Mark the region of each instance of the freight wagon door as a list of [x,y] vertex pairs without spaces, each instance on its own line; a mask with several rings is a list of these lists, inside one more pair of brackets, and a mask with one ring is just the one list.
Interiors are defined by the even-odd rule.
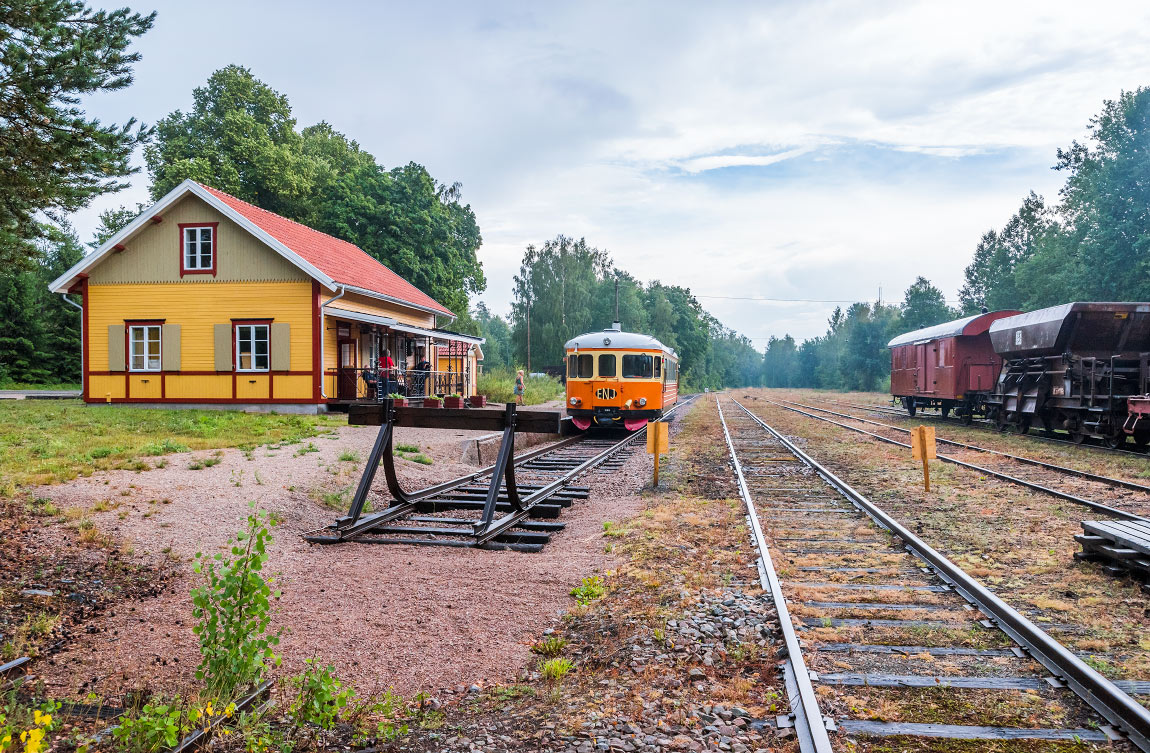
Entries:
[[916,392],[920,394],[924,393],[928,393],[932,391],[933,368],[933,362],[930,344],[915,345],[916,364],[916,368],[915,372],[916,376]]

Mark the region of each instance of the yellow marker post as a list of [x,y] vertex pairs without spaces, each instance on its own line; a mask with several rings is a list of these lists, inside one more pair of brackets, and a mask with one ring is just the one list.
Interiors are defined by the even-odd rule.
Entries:
[[935,431],[934,427],[919,426],[911,431],[911,441],[912,454],[914,458],[922,461],[923,467],[925,492],[930,493],[930,481],[928,460],[937,458]]
[[647,429],[647,452],[654,455],[654,477],[653,486],[657,487],[659,482],[659,472],[660,454],[668,452],[669,448],[669,425],[663,421],[648,422]]

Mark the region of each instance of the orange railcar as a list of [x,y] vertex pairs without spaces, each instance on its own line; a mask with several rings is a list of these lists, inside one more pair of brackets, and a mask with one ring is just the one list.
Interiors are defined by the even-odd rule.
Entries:
[[629,431],[641,428],[647,421],[659,418],[678,399],[678,358],[674,351],[653,337],[644,334],[623,332],[616,326],[612,329],[585,334],[568,341],[565,346],[567,358],[566,404],[568,413],[577,427],[584,430],[595,424],[602,426],[616,426],[622,423]]

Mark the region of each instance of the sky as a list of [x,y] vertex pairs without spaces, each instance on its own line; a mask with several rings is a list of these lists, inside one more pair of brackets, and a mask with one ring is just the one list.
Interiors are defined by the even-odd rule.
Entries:
[[[1057,149],[1086,137],[1089,120],[1107,99],[1150,82],[1150,3],[1060,2],[720,2],[580,3],[186,2],[132,2],[136,11],[158,10],[155,27],[134,45],[143,56],[130,89],[89,97],[84,108],[106,122],[155,122],[174,110],[191,108],[192,91],[220,67],[239,63],[290,100],[299,128],[326,120],[389,166],[418,161],[444,184],[459,181],[482,229],[481,259],[489,285],[480,297],[495,313],[506,313],[523,249],[563,233],[610,252],[617,265],[640,278],[689,287],[711,313],[764,348],[769,335],[817,336],[837,302],[898,299],[918,275],[926,276],[956,302],[965,267],[982,232],[1004,224],[1031,189],[1055,201],[1064,176],[1052,170]],[[139,172],[128,190],[99,198],[72,219],[83,239],[90,238],[102,209],[148,201],[146,171]]]

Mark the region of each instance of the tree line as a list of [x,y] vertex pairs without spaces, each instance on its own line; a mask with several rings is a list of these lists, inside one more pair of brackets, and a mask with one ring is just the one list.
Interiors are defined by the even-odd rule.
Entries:
[[680,380],[686,387],[696,389],[759,384],[762,356],[746,338],[727,328],[705,310],[688,289],[655,281],[645,284],[614,265],[609,253],[589,245],[586,240],[559,235],[541,244],[527,246],[514,282],[513,301],[508,319],[493,314],[481,303],[474,318],[487,341],[484,345],[484,369],[509,369],[530,366],[532,371],[562,373],[565,357],[564,344],[568,339],[586,332],[605,329],[616,317],[616,288],[618,284],[618,314],[624,330],[652,335],[676,351],[680,358]]
[[[142,15],[125,8],[113,11],[92,10],[79,0],[18,0],[0,6],[0,100],[5,106],[0,118],[0,385],[75,382],[79,380],[79,311],[47,290],[47,284],[82,257],[85,248],[65,218],[97,196],[122,190],[136,169],[129,164],[133,151],[142,146],[153,199],[158,199],[187,178],[203,182],[249,202],[355,244],[460,315],[454,328],[476,332],[469,310],[470,296],[485,290],[486,282],[477,254],[483,238],[473,210],[463,202],[459,183],[440,183],[416,162],[387,169],[355,141],[324,122],[298,129],[288,99],[239,65],[224,66],[193,92],[191,110],[173,112],[150,128],[130,119],[123,125],[104,125],[78,108],[80,96],[130,87],[139,55],[128,48],[152,27],[156,14]],[[144,205],[107,210],[88,246],[94,249],[138,215]]]

